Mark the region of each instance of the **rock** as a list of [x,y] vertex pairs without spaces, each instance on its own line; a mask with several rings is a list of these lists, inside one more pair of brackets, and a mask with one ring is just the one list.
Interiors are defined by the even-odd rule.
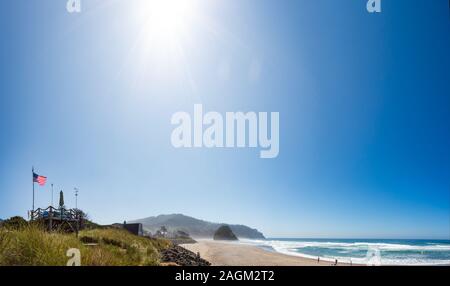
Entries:
[[214,234],[214,240],[225,240],[232,241],[239,240],[228,225],[224,225],[220,227],[219,228]]
[[201,258],[199,254],[196,254],[182,247],[175,245],[173,245],[169,248],[161,251],[161,265],[168,265],[191,266],[210,266],[211,263]]
[[169,239],[172,243],[176,245],[185,244],[193,244],[197,242],[197,241],[189,237],[187,238],[173,238]]

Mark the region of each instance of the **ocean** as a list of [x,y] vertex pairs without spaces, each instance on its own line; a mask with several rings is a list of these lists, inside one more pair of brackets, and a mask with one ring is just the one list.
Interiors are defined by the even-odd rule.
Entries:
[[272,238],[264,240],[242,240],[241,243],[257,246],[268,250],[290,255],[299,256],[307,258],[317,259],[319,256],[321,260],[333,262],[337,259],[340,263],[349,263],[371,265],[450,265],[450,240],[422,240],[400,239],[284,239]]

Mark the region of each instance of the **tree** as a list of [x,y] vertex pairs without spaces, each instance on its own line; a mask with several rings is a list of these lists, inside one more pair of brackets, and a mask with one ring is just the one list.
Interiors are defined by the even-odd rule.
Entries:
[[59,208],[65,208],[64,203],[64,198],[63,191],[60,191],[59,206]]

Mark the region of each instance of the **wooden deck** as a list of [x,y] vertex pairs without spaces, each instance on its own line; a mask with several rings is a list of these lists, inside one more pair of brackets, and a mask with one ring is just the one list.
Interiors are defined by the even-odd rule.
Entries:
[[81,211],[74,209],[57,208],[51,207],[44,209],[39,208],[30,212],[30,216],[32,221],[42,222],[46,227],[48,231],[55,231],[74,232],[78,233],[79,230],[82,226],[83,219]]

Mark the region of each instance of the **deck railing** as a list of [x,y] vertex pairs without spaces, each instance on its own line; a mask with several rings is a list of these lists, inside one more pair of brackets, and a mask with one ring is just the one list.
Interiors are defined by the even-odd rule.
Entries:
[[59,220],[76,221],[81,219],[82,217],[81,211],[75,209],[55,208],[51,206],[45,209],[39,208],[30,212],[30,216],[31,220],[41,220],[54,219]]

